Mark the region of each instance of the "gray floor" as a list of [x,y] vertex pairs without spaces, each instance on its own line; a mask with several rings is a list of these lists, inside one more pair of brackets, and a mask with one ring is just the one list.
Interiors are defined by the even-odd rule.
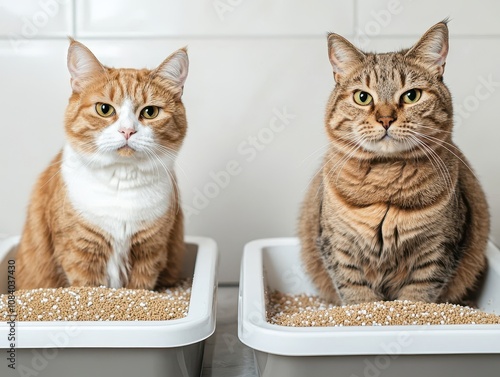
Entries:
[[202,377],[258,377],[254,366],[252,350],[241,343],[238,338],[237,331],[238,291],[238,287],[219,287],[218,292],[217,324],[215,333],[206,341],[203,372]]

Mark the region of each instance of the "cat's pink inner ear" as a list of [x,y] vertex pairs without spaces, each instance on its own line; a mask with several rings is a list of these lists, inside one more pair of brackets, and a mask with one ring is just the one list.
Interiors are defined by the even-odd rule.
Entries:
[[105,69],[91,51],[86,46],[72,39],[68,51],[67,64],[71,77],[71,84],[73,91],[77,93],[82,91],[87,82],[99,75],[105,73]]
[[154,72],[155,76],[156,74],[172,83],[176,88],[180,89],[182,95],[182,89],[186,80],[188,73],[189,65],[189,61],[186,48],[183,48],[178,50],[169,56]]
[[332,33],[328,35],[328,48],[330,61],[333,69],[335,80],[338,81],[339,77],[346,73],[350,69],[363,61],[364,57],[364,54],[347,40],[339,35]]
[[422,37],[406,54],[406,56],[412,56],[424,62],[428,66],[430,70],[435,71],[439,76],[443,75],[447,56],[449,50],[448,29],[445,21],[437,24],[430,28]]

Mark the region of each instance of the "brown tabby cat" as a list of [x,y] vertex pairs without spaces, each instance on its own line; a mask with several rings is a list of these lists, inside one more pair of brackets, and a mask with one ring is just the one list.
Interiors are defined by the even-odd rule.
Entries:
[[477,284],[486,266],[485,249],[489,232],[489,215],[484,193],[461,152],[452,142],[453,113],[451,95],[442,80],[448,49],[448,29],[445,21],[432,26],[412,49],[393,53],[375,54],[362,52],[339,35],[328,35],[329,54],[336,84],[327,105],[326,128],[330,143],[323,167],[313,180],[302,208],[299,230],[305,266],[322,295],[336,304],[347,304],[383,300],[407,300],[431,302],[461,302]]
[[185,49],[176,50],[155,70],[116,69],[103,66],[86,46],[72,39],[68,51],[68,66],[71,76],[72,93],[65,116],[66,145],[40,177],[33,192],[24,230],[18,251],[17,263],[18,267],[17,280],[19,289],[44,287],[85,286],[104,286],[152,289],[174,283],[178,275],[184,247],[183,238],[183,222],[173,165],[186,133],[187,123],[181,96],[188,69],[188,57]]

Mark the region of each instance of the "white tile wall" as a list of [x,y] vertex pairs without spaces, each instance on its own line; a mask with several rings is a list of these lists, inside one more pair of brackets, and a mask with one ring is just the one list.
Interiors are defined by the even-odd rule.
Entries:
[[38,175],[47,165],[63,144],[63,128],[62,124],[66,103],[70,94],[69,79],[66,68],[65,55],[68,44],[66,40],[32,40],[27,44],[14,50],[9,40],[0,40],[0,101],[3,118],[1,125],[0,150],[0,233],[14,235],[20,233],[24,219],[30,191]]
[[352,33],[353,7],[347,2],[338,3],[326,0],[314,0],[305,2],[301,0],[211,0],[171,0],[167,1],[141,0],[140,5],[134,0],[91,0],[87,1],[77,1],[77,32],[82,36],[118,36],[122,37],[153,36],[230,36],[311,36],[322,36],[333,24],[340,33]]
[[0,37],[9,39],[14,46],[23,44],[32,39],[51,37],[64,37],[73,33],[73,0],[24,0],[20,1],[4,0],[0,0]]
[[498,25],[498,1],[492,0],[467,1],[461,0],[455,1],[449,0],[443,1],[427,0],[357,0],[356,32],[370,36],[390,36],[421,35],[427,26],[447,18],[451,20],[450,26],[454,36],[500,36],[500,29]]
[[[189,123],[189,131],[179,159],[178,170],[185,214],[188,218],[187,233],[210,236],[218,241],[221,253],[221,281],[237,281],[242,248],[245,242],[256,238],[294,235],[298,209],[308,182],[319,163],[326,140],[323,131],[323,111],[333,81],[326,50],[325,32],[334,31],[348,36],[365,49],[381,51],[410,46],[429,26],[450,15],[451,48],[444,79],[454,94],[457,124],[455,139],[465,152],[487,191],[493,216],[492,236],[500,245],[500,160],[496,151],[500,133],[495,110],[500,99],[500,25],[493,20],[500,9],[493,1],[466,2],[449,0],[438,2],[400,0],[347,2],[319,0],[309,2],[284,0],[253,1],[235,0],[205,1],[83,1],[47,0],[19,2],[0,0],[0,101],[3,118],[0,142],[0,234],[17,234],[21,232],[30,190],[37,176],[63,144],[62,118],[70,91],[66,63],[67,35],[74,36],[90,47],[103,63],[114,66],[154,67],[175,49],[188,44],[191,64],[184,97]],[[45,26],[21,44],[12,42],[12,33],[21,35],[24,23],[48,4],[59,9]],[[220,18],[213,4],[226,11]],[[389,21],[383,21],[384,10],[390,13]],[[256,138],[258,145],[253,147],[251,138]],[[282,126],[272,131],[271,124]],[[484,94],[479,100],[476,90]]]

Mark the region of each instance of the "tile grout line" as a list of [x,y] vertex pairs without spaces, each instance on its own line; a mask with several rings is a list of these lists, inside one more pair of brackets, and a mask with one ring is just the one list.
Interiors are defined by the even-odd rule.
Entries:
[[[167,39],[174,40],[184,39],[199,40],[251,40],[274,39],[278,40],[291,39],[323,39],[324,35],[261,35],[232,35],[234,36],[222,35],[205,36],[197,35],[119,35],[86,35],[84,34],[78,37],[90,40],[142,40],[146,39],[157,40]],[[470,39],[474,40],[487,39],[500,39],[500,35],[488,34],[490,35],[461,35],[451,36],[450,40],[461,40]],[[417,38],[421,35],[416,33],[414,34],[400,35],[396,34],[388,35],[379,35],[371,39],[375,40],[389,40],[411,38]],[[29,39],[34,41],[47,40],[65,40],[68,35],[47,35]],[[0,35],[0,41],[7,41],[11,38],[6,35]],[[356,36],[352,34],[342,34],[347,38]],[[76,29],[74,26],[72,32],[76,37]]]
[[72,37],[76,39],[76,28],[77,30],[76,21],[77,17],[76,16],[76,4],[77,0],[72,0]]
[[353,3],[353,23],[352,21],[353,29],[352,34],[355,38],[357,36],[358,24],[358,9],[359,7],[358,0],[354,0]]

